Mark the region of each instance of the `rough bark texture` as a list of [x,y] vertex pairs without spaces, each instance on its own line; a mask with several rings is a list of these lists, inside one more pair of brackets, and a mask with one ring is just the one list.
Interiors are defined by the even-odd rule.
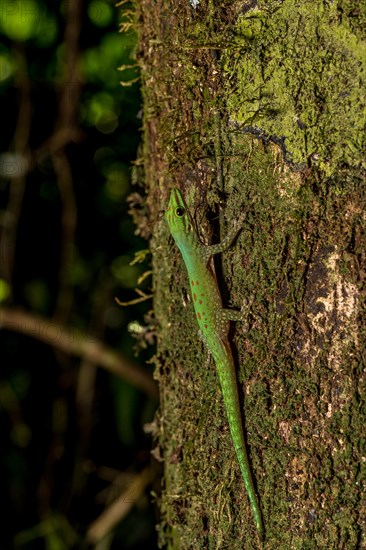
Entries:
[[183,549],[213,548],[248,549],[260,547],[230,437],[214,364],[198,337],[184,266],[159,213],[166,206],[170,186],[178,186],[190,201],[204,242],[216,242],[242,209],[248,208],[248,218],[234,246],[216,262],[225,304],[239,309],[245,298],[252,301],[248,328],[238,323],[231,330],[250,457],[263,511],[267,549],[328,548],[366,548],[365,331],[365,204],[366,42],[366,2],[273,0],[212,3],[203,1],[194,9],[187,0],[143,0],[139,6],[140,48],[144,103],[144,161],[148,219],[140,217],[140,231],[145,234],[151,227],[155,293],[154,306],[159,335],[155,374],[160,385],[161,405],[154,430],[165,469],[164,484],[160,500],[161,520],[158,527],[161,546]]

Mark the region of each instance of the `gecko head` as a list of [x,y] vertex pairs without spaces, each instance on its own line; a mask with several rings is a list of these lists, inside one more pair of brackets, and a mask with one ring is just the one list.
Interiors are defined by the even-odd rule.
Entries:
[[190,215],[180,192],[178,189],[173,189],[171,192],[169,203],[165,213],[165,218],[169,226],[170,232],[175,240],[181,240],[184,236],[188,236],[192,232],[193,226]]

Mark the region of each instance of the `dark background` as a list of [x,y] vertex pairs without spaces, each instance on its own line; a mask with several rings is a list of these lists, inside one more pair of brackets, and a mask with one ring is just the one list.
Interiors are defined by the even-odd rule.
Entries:
[[[58,329],[52,346],[38,340],[36,327],[59,327],[72,337],[77,328],[89,342],[101,342],[122,357],[141,364],[149,377],[153,376],[145,362],[152,355],[153,331],[149,329],[151,300],[120,308],[113,298],[125,301],[136,299],[135,286],[149,293],[149,276],[139,285],[137,279],[149,269],[148,262],[131,265],[135,252],[148,248],[129,216],[127,199],[134,176],[135,201],[140,199],[139,175],[136,166],[141,125],[141,100],[134,54],[137,38],[133,25],[133,8],[129,3],[117,8],[110,0],[64,3],[33,0],[1,3],[0,26],[0,91],[1,97],[0,172],[0,311],[26,313],[36,329],[26,336],[21,322],[10,330],[5,321],[0,324],[1,369],[0,374],[0,503],[1,507],[0,548],[53,549],[90,547],[90,525],[127,491],[133,503],[103,540],[103,548],[152,548],[156,547],[151,480],[137,497],[133,488],[142,472],[149,472],[151,439],[144,431],[144,425],[152,421],[157,399],[84,357],[58,348]],[[130,66],[119,72],[120,65]]]

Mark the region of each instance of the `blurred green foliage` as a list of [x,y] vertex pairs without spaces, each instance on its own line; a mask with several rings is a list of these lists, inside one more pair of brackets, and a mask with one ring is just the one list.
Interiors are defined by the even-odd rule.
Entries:
[[89,17],[93,24],[99,27],[106,27],[112,23],[114,19],[114,12],[113,8],[111,4],[105,1],[97,0],[93,0],[88,4],[87,8],[87,12]]
[[[131,264],[136,252],[147,247],[135,234],[135,229],[127,212],[126,199],[131,189],[131,166],[136,157],[139,140],[141,100],[134,57],[138,36],[133,28],[119,34],[118,25],[125,17],[110,0],[94,0],[77,6],[71,2],[8,1],[0,5],[0,87],[2,126],[0,147],[0,305],[19,307],[50,320],[50,328],[58,311],[61,286],[72,298],[62,321],[66,326],[77,327],[134,361],[135,345],[127,326],[143,326],[149,304],[140,304],[134,308],[119,308],[115,302],[115,295],[123,301],[134,299],[137,280],[149,267],[146,263]],[[155,402],[125,382],[101,370],[96,372],[94,385],[89,387],[93,397],[88,417],[81,419],[78,398],[80,360],[71,358],[19,333],[1,330],[2,365],[0,383],[0,415],[2,487],[0,505],[6,511],[0,536],[0,548],[61,549],[81,547],[89,525],[104,509],[107,503],[98,501],[98,493],[111,484],[96,474],[101,466],[120,471],[138,471],[149,462],[149,441],[143,433],[143,424],[152,420]],[[104,548],[155,548],[154,520],[147,499],[140,509],[134,509],[105,544]],[[77,103],[75,127],[64,145],[57,145],[62,109],[68,109],[67,101]],[[80,34],[74,54],[75,72],[70,79],[70,47],[66,25],[80,25]],[[71,201],[57,162],[64,158],[71,177],[73,197]],[[74,202],[76,224],[70,232],[69,205]],[[7,241],[6,225],[9,219],[17,239]],[[18,218],[11,211],[17,192],[20,196]],[[15,248],[13,269],[9,278],[8,265],[13,243]],[[73,20],[68,11],[80,7]],[[140,356],[141,363],[150,355],[144,351]],[[141,287],[146,290],[150,283],[147,277]]]

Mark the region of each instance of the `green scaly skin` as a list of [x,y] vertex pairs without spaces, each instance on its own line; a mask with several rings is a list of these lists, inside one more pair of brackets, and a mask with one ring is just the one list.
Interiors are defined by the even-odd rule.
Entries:
[[228,338],[229,320],[242,320],[242,314],[236,311],[223,309],[221,297],[214,272],[209,268],[209,261],[211,256],[228,248],[238,232],[238,223],[234,226],[225,239],[219,244],[208,246],[201,244],[194,227],[193,221],[185,204],[179,190],[173,188],[165,215],[171,233],[183,257],[188,273],[195,311],[199,327],[205,341],[214,358],[219,378],[233,442],[260,539],[264,539],[264,530],[260,508],[255,490],[247,453],[243,429],[234,362]]

